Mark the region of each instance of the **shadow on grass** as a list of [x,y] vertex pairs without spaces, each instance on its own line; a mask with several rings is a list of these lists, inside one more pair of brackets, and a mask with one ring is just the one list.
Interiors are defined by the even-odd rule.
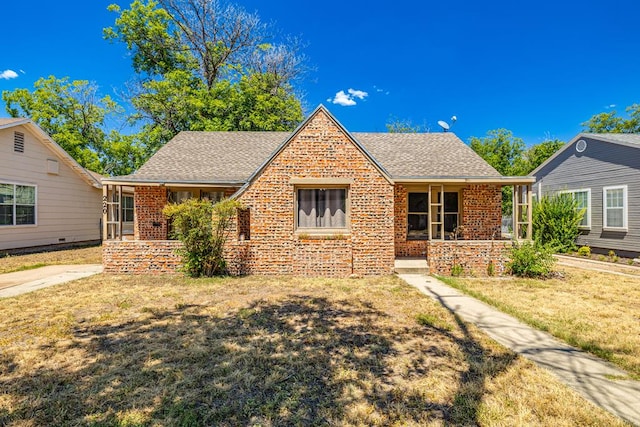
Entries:
[[[146,309],[138,320],[120,324],[76,326],[72,339],[55,349],[40,349],[46,353],[64,352],[81,360],[58,367],[43,364],[26,374],[18,374],[16,361],[5,355],[1,360],[0,389],[20,400],[9,409],[0,408],[0,425],[29,420],[35,425],[189,425],[264,425],[423,424],[429,421],[466,425],[478,425],[478,409],[484,394],[486,379],[507,369],[515,357],[511,352],[493,353],[478,343],[460,320],[454,330],[416,323],[415,327],[397,327],[387,314],[364,302],[313,298],[291,295],[277,302],[258,301],[223,315],[215,316],[207,306],[180,305],[171,310]],[[435,401],[429,398],[429,392],[409,385],[408,380],[423,378],[434,371],[448,370],[458,383],[443,385],[452,388],[448,399]],[[410,360],[400,368],[398,360],[402,358]]]

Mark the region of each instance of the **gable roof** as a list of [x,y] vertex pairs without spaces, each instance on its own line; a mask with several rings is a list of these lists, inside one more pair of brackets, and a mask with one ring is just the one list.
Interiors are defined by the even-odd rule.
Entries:
[[504,177],[492,167],[453,133],[388,133],[348,132],[323,105],[319,105],[295,131],[291,132],[206,132],[182,131],[155,153],[135,174],[104,179],[103,182],[115,183],[150,184],[242,186],[259,174],[267,165],[319,111],[323,111],[390,182],[408,180],[482,179],[507,183],[533,180],[529,179]]
[[296,136],[314,117],[320,113],[324,113],[339,129],[350,141],[371,163],[389,183],[393,183],[387,172],[366,150],[323,105],[319,105],[290,135],[254,173],[249,178],[243,187],[242,186],[234,196],[235,197],[243,193],[261,173],[285,148]]
[[45,132],[35,123],[31,119],[25,118],[0,118],[0,129],[6,129],[19,126],[25,126],[41,143],[47,147],[62,161],[66,164],[88,184],[96,188],[101,188],[102,184],[96,173],[88,170],[84,168],[61,147]]
[[548,164],[566,150],[573,146],[581,139],[586,138],[633,148],[640,148],[640,134],[612,133],[580,133],[568,142],[534,170],[529,174],[534,176]]

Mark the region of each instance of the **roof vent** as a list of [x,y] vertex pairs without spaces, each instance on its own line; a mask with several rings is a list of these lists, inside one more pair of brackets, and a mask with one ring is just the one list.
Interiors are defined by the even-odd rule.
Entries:
[[576,146],[576,151],[579,153],[581,153],[585,151],[587,147],[587,144],[585,140],[581,139],[577,141]]
[[24,133],[18,132],[14,132],[14,152],[23,153],[24,153]]

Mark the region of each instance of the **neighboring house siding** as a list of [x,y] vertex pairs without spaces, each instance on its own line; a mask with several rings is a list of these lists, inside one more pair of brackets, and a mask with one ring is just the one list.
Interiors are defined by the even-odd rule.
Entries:
[[[569,147],[536,173],[537,182],[534,188],[535,193],[547,194],[568,190],[591,189],[591,226],[589,230],[582,230],[577,243],[581,245],[586,244],[593,247],[618,251],[640,252],[640,149],[601,141],[590,138],[583,138],[587,143],[587,149],[582,153],[578,153],[574,147]],[[603,231],[603,187],[616,186],[627,185],[627,231]]]
[[[339,127],[321,111],[306,125],[254,180],[239,199],[250,211],[250,241],[230,241],[230,266],[234,273],[275,275],[286,274],[317,276],[379,275],[392,273],[394,265],[393,187]],[[297,178],[316,179],[343,179],[350,180],[348,191],[350,227],[348,233],[325,236],[307,236],[303,233],[296,234],[294,219],[294,194],[297,186],[291,181]]]
[[[0,226],[0,250],[89,241],[96,241],[100,240],[101,198],[102,194],[100,189],[91,186],[50,150],[24,126],[16,126],[0,130],[0,182],[30,185],[36,185],[36,225],[12,226]],[[14,151],[14,131],[24,132],[24,153],[19,153]],[[58,174],[47,173],[47,159],[56,160],[58,165]]]

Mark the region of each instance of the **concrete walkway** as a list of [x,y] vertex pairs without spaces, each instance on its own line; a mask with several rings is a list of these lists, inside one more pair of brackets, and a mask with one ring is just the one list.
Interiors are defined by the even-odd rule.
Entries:
[[86,264],[82,265],[59,265],[47,266],[35,269],[10,273],[0,274],[0,298],[11,297],[43,288],[75,280],[97,274],[103,271],[102,265],[96,264]]
[[399,277],[425,294],[439,301],[445,308],[458,315],[465,321],[474,324],[498,342],[539,365],[547,369],[559,379],[590,401],[616,415],[640,427],[640,382],[627,379],[627,374],[608,363],[559,341],[548,334],[530,327],[507,315],[473,298],[463,294],[432,277],[419,274],[399,274]]

